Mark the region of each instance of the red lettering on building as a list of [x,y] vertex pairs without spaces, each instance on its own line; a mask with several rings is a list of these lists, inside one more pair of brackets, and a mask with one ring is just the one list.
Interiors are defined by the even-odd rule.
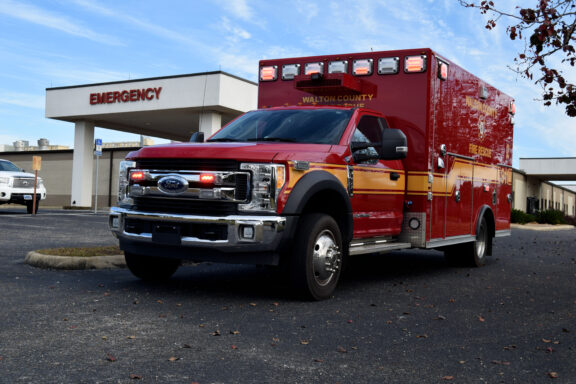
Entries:
[[162,87],[156,87],[158,88],[136,89],[109,92],[95,93],[91,93],[89,96],[90,105],[123,103],[143,101],[159,100]]

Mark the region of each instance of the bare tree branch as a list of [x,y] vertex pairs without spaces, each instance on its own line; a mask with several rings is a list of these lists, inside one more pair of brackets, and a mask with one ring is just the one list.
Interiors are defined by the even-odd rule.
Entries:
[[565,104],[566,114],[576,118],[576,85],[566,80],[564,73],[561,69],[549,67],[549,63],[552,58],[561,57],[561,63],[574,67],[576,63],[576,51],[574,47],[576,24],[576,0],[532,0],[537,4],[532,8],[524,8],[516,7],[517,13],[510,13],[497,8],[494,2],[486,0],[477,4],[467,0],[458,0],[463,7],[479,9],[480,13],[490,16],[485,27],[490,30],[494,29],[499,21],[507,20],[511,23],[506,26],[506,33],[511,40],[519,39],[525,42],[524,48],[514,60],[516,67],[514,71],[520,75],[534,82],[542,87],[542,100],[545,105],[558,104]]

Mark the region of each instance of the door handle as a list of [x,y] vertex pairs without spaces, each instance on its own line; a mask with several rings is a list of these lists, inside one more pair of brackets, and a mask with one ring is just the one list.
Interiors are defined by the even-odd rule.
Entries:
[[400,178],[400,174],[396,172],[391,172],[390,175],[390,179],[396,181],[394,180],[398,180]]

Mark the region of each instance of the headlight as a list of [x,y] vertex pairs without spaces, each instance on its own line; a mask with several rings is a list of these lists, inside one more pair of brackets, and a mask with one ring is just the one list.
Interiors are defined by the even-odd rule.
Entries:
[[240,169],[250,171],[252,175],[251,199],[249,204],[239,204],[239,210],[244,211],[264,211],[275,212],[277,204],[278,195],[285,182],[285,166],[277,164],[257,163],[244,163],[240,165]]
[[132,199],[127,197],[127,189],[129,182],[129,170],[135,167],[136,163],[133,161],[123,161],[120,163],[119,174],[119,180],[118,199],[118,203],[124,203],[131,204],[133,203]]
[[0,177],[0,185],[5,185],[10,186],[12,185],[11,180],[12,182],[12,178],[10,177]]
[[37,181],[37,186],[38,188],[42,188],[44,187],[43,180],[40,178],[38,178]]

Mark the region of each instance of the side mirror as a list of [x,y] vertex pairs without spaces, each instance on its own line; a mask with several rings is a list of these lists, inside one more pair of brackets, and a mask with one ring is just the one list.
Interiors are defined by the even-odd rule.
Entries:
[[375,161],[379,159],[379,154],[376,149],[380,147],[381,143],[361,142],[351,142],[351,150],[355,161],[358,163]]
[[401,130],[397,129],[384,129],[382,136],[382,141],[380,158],[384,160],[393,160],[406,158],[408,150],[407,139],[405,134]]
[[351,145],[351,151],[354,152],[355,152],[359,150],[367,149],[373,147],[378,147],[382,144],[377,143],[365,142],[352,142]]
[[202,143],[204,142],[204,137],[205,139],[204,132],[196,132],[192,134],[189,141],[191,142]]

